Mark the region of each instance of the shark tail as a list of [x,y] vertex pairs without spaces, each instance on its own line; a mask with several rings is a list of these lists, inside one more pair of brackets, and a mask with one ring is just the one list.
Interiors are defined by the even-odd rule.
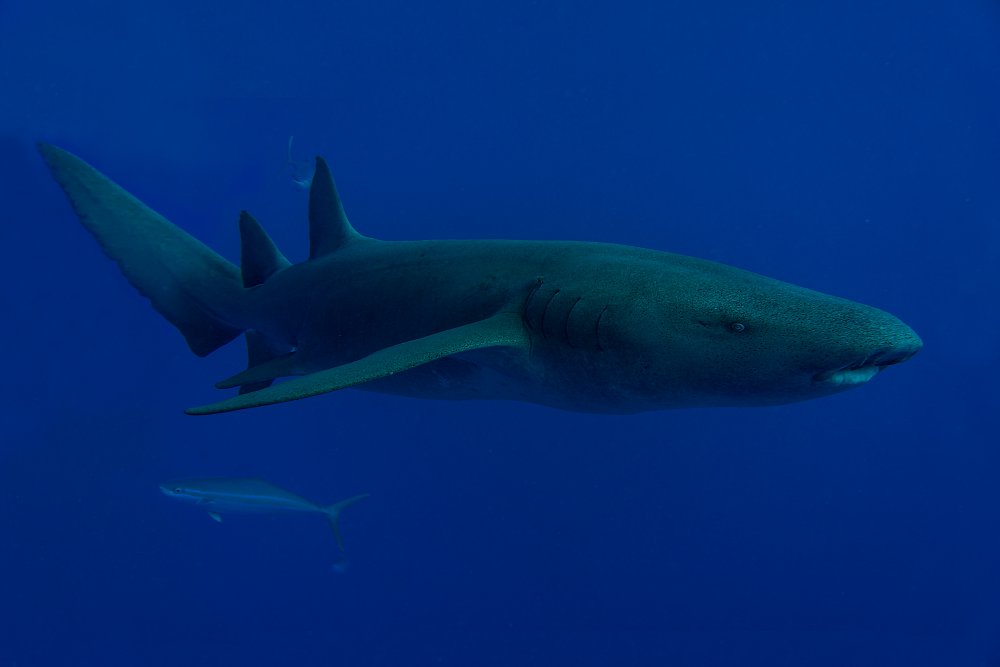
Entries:
[[[153,306],[183,334],[192,352],[204,357],[244,332],[248,299],[240,269],[145,205],[84,161],[69,152],[40,142],[39,150],[56,180],[65,192],[82,223],[100,244],[106,254],[115,261],[132,285],[151,301]],[[266,272],[263,258],[251,271],[251,280]],[[281,263],[278,258],[267,259]]]
[[344,551],[344,545],[341,533],[339,527],[339,517],[343,510],[370,496],[370,494],[361,494],[320,508],[327,516],[329,522],[340,550]]

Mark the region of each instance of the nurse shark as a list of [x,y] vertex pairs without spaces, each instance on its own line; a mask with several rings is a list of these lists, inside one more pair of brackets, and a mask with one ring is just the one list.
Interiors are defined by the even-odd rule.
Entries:
[[881,310],[703,259],[623,245],[569,241],[466,240],[381,241],[359,234],[349,222],[325,160],[317,158],[309,196],[309,259],[296,264],[287,261],[252,215],[240,214],[241,262],[239,268],[151,209],[77,156],[46,143],[39,150],[81,221],[132,284],[181,332],[194,354],[204,356],[243,334],[248,347],[248,368],[216,384],[220,388],[239,388],[239,394],[186,412],[199,415],[245,409],[310,397],[349,387],[431,399],[503,399],[529,402],[573,411],[620,414],[682,407],[775,405],[825,396],[864,384],[882,370],[913,357],[923,342],[904,322]]

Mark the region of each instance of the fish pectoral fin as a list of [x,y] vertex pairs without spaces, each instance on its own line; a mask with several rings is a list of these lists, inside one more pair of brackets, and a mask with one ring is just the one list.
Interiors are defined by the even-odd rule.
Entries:
[[207,513],[214,521],[220,523],[222,522],[222,518],[220,514],[216,512],[211,511]]
[[453,355],[478,349],[494,347],[509,347],[528,348],[529,339],[520,313],[504,311],[486,319],[385,348],[355,361],[284,382],[278,385],[211,404],[187,409],[187,414],[200,415],[232,411],[307,398],[383,378]]

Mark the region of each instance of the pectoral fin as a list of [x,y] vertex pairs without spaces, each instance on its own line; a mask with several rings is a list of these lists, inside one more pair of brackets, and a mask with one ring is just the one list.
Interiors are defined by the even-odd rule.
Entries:
[[220,514],[219,513],[210,511],[208,515],[216,522],[222,523],[222,518]]
[[396,374],[454,354],[491,347],[527,347],[529,343],[520,314],[515,312],[502,312],[484,320],[447,330],[380,350],[356,361],[291,380],[268,388],[204,406],[186,409],[187,414],[200,415],[232,411],[306,398],[361,384]]

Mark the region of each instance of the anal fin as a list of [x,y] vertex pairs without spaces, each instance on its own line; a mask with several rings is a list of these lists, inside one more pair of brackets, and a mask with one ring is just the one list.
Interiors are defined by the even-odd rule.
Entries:
[[[356,361],[287,381],[278,385],[211,404],[186,410],[187,414],[200,415],[233,411],[301,399],[357,385],[396,374],[445,357],[473,350],[494,347],[509,347],[528,348],[529,340],[520,314],[516,312],[501,312],[489,318],[382,349]],[[249,370],[224,382],[229,386],[245,383]]]
[[262,334],[254,330],[249,330],[245,333],[247,348],[248,369],[215,384],[219,389],[240,387],[240,394],[254,392],[268,387],[274,379],[297,374],[294,369],[294,352],[290,352],[288,347],[273,344]]

